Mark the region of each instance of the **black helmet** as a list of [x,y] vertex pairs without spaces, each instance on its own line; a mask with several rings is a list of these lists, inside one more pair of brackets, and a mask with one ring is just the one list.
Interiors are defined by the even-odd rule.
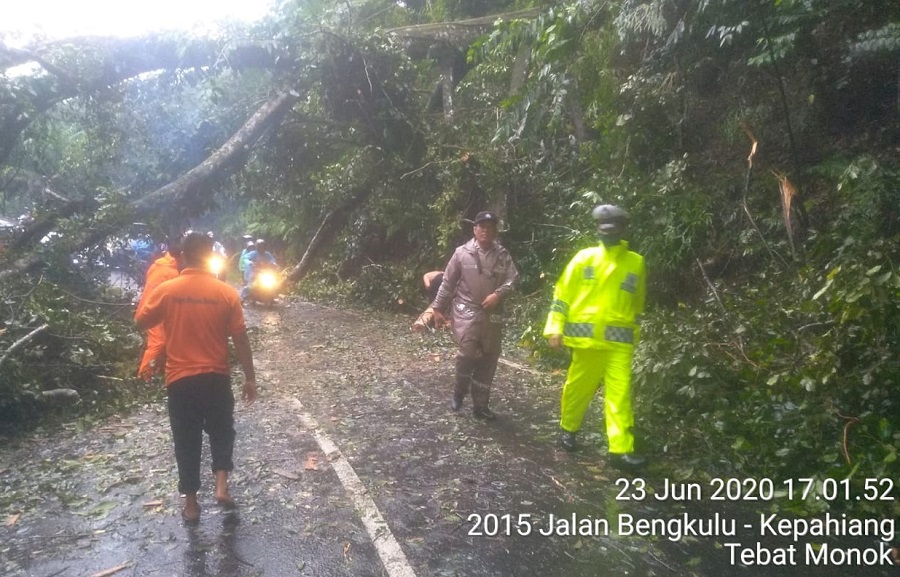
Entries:
[[625,230],[630,215],[624,210],[614,205],[603,204],[605,205],[599,205],[592,210],[592,216],[597,222],[599,234],[610,235],[614,235],[621,234]]

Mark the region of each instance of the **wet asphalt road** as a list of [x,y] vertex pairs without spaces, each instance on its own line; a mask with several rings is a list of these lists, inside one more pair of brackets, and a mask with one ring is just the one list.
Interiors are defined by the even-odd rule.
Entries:
[[[181,523],[164,405],[160,402],[86,432],[37,436],[0,449],[0,488],[19,499],[0,519],[0,574],[12,576],[100,575],[255,576],[588,576],[897,575],[896,567],[812,566],[803,563],[785,566],[732,562],[726,542],[740,541],[755,547],[758,510],[717,507],[704,498],[688,503],[651,497],[672,481],[648,471],[637,478],[606,467],[602,435],[585,434],[586,450],[571,456],[555,448],[557,389],[529,372],[501,365],[492,402],[500,418],[489,425],[446,409],[453,362],[447,338],[409,336],[405,319],[364,315],[295,301],[288,306],[248,311],[262,396],[254,407],[238,409],[236,463],[231,488],[240,506],[232,512],[215,508],[208,494],[202,495],[203,516],[196,527]],[[715,519],[737,520],[737,536],[671,538],[621,535],[620,519]],[[572,515],[593,525],[592,534],[564,534]],[[761,543],[773,552],[791,546],[787,538],[767,538]],[[585,423],[599,428],[600,414],[594,406]],[[864,539],[851,542],[858,547],[877,546],[877,540]]]

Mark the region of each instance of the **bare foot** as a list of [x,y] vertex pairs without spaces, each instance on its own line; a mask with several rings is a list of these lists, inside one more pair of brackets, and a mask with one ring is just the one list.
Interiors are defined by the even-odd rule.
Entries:
[[217,504],[224,507],[229,508],[234,507],[235,504],[229,493],[228,484],[228,472],[220,470],[215,472],[216,482],[214,497]]
[[201,511],[196,494],[187,494],[185,497],[182,512],[182,517],[185,522],[192,523],[199,521]]

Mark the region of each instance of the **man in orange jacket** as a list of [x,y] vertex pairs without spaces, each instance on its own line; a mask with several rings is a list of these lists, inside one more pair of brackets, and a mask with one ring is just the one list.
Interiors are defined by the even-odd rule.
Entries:
[[227,507],[235,506],[228,488],[228,476],[234,467],[233,456],[235,436],[234,421],[234,396],[231,386],[229,339],[245,376],[241,396],[249,406],[255,401],[257,394],[252,353],[239,297],[233,287],[214,277],[207,267],[212,253],[212,240],[203,233],[191,232],[186,235],[182,244],[183,269],[177,278],[164,282],[152,291],[143,307],[136,312],[135,321],[139,328],[146,329],[161,324],[166,326],[166,356],[165,377],[168,409],[179,479],[178,488],[184,496],[182,515],[185,521],[196,522],[200,516],[200,506],[197,495],[201,485],[201,467],[203,432],[207,433],[215,482],[214,498],[217,504]]
[[[165,281],[175,278],[179,275],[181,250],[180,241],[175,241],[168,246],[166,253],[151,264],[147,272],[145,283],[137,308],[138,313],[147,302],[147,298],[154,289]],[[147,343],[139,367],[138,376],[148,382],[154,374],[161,373],[165,364],[165,329],[161,323],[147,330]]]

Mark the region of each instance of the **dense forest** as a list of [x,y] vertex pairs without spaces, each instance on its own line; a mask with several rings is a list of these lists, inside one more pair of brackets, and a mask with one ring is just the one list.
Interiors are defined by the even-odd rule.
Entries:
[[[235,251],[242,234],[268,238],[289,270],[293,288],[305,296],[411,313],[423,303],[420,275],[441,265],[469,232],[460,221],[487,207],[504,216],[503,240],[522,271],[509,334],[539,368],[560,367],[566,359],[549,351],[540,335],[556,276],[575,251],[597,242],[589,211],[598,202],[619,204],[631,213],[630,245],[645,256],[650,275],[649,304],[635,367],[640,439],[679,478],[726,474],[780,478],[900,478],[900,76],[900,3],[886,0],[579,0],[560,2],[485,0],[377,0],[340,2],[284,0],[265,21],[203,37],[170,33],[138,38],[35,39],[24,44],[0,37],[0,218],[0,303],[0,426],[6,433],[30,427],[48,415],[69,418],[99,415],[148,390],[133,377],[141,343],[128,294],[109,281],[114,250],[136,227],[159,240],[190,227],[214,230]],[[829,504],[795,503],[809,511]]]

